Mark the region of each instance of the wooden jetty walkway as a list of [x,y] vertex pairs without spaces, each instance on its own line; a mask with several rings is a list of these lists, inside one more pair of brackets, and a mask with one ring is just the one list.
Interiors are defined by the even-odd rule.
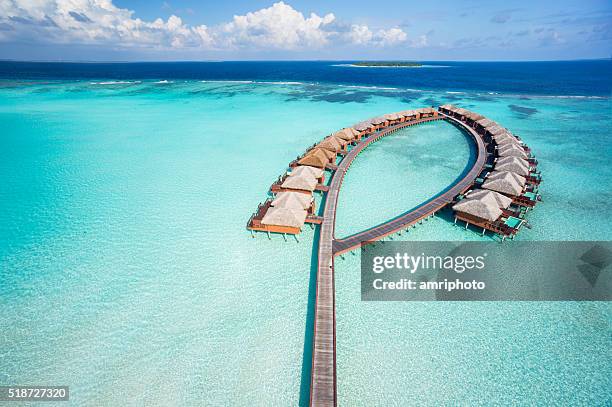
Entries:
[[[459,194],[470,188],[484,167],[486,160],[486,147],[482,137],[466,124],[449,116],[439,113],[439,116],[401,123],[384,129],[372,135],[349,151],[337,167],[332,177],[325,201],[319,239],[318,256],[318,266],[316,286],[315,314],[310,396],[310,406],[335,406],[337,402],[335,297],[334,278],[334,256],[358,248],[366,241],[376,241],[407,227],[433,214],[448,204]],[[446,120],[460,127],[470,135],[477,147],[477,156],[472,168],[443,193],[412,210],[382,224],[344,239],[336,240],[334,236],[336,207],[340,188],[347,170],[357,155],[369,145],[385,136],[405,127],[440,119]]]

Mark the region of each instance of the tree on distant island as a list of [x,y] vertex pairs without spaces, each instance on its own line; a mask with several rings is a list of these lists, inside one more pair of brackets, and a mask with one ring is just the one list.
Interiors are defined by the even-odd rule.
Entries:
[[356,66],[373,67],[418,67],[422,66],[422,64],[415,62],[390,61],[389,61],[363,61],[354,63],[352,64]]

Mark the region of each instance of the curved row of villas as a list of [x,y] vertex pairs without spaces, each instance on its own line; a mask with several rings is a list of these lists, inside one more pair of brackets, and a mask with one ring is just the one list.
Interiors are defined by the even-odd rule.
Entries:
[[438,111],[433,108],[422,108],[413,110],[407,110],[374,118],[358,123],[351,127],[344,128],[334,133],[307,149],[303,155],[298,157],[289,164],[289,170],[271,185],[270,191],[273,197],[260,204],[247,223],[247,229],[254,231],[261,231],[271,233],[296,234],[300,233],[305,223],[321,224],[322,218],[316,215],[313,193],[318,192],[324,193],[329,189],[325,184],[325,171],[335,171],[340,160],[355,146],[367,140],[369,136],[384,128],[398,124],[438,116]]
[[487,145],[487,164],[484,171],[477,180],[474,188],[458,198],[452,208],[455,212],[455,223],[460,220],[465,222],[466,228],[471,224],[482,228],[482,235],[488,230],[505,237],[513,237],[526,222],[525,217],[528,210],[534,207],[541,198],[538,192],[539,185],[542,180],[541,175],[537,168],[538,163],[528,146],[523,143],[521,139],[497,123],[477,113],[450,105],[443,105],[439,107],[440,112],[464,122],[480,134]]

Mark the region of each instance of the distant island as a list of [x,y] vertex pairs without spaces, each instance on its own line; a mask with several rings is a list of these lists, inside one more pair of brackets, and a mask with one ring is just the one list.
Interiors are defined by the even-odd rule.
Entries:
[[415,62],[409,62],[387,61],[366,61],[353,63],[351,65],[355,66],[364,67],[422,67],[422,64]]

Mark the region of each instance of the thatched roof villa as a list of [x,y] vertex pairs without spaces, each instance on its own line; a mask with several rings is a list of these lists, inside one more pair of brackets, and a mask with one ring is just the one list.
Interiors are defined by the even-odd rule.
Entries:
[[454,105],[450,104],[444,104],[439,107],[441,111],[445,114],[449,115],[453,115],[454,111],[457,109]]
[[451,207],[456,212],[471,220],[478,222],[492,222],[500,218],[502,214],[502,211],[497,204],[495,200],[489,197],[484,197],[480,199],[472,199],[468,198],[464,199]]
[[498,170],[496,169],[488,174],[487,177],[489,179],[499,179],[504,178],[508,176],[512,178],[516,183],[522,187],[526,186],[526,181],[525,177],[522,176],[513,172],[508,171],[504,171]]
[[490,179],[486,180],[482,185],[482,189],[487,189],[499,192],[507,195],[514,196],[518,196],[523,192],[523,188],[519,185],[511,178],[507,178],[503,179]]
[[469,192],[464,199],[451,207],[455,212],[455,223],[459,220],[464,221],[466,229],[471,224],[481,227],[483,236],[486,230],[490,230],[503,236],[503,238],[516,234],[524,221],[523,219],[507,215],[503,211],[509,208],[513,201],[509,198],[497,192],[482,189]]
[[418,109],[418,113],[419,111],[420,118],[430,117],[434,117],[438,115],[438,113],[436,109],[430,107],[426,107],[424,108]]
[[276,207],[290,209],[304,210],[308,211],[312,207],[313,201],[313,197],[306,194],[295,192],[290,191],[286,192],[279,192],[274,199],[271,204],[272,207]]
[[311,166],[323,169],[325,168],[327,164],[334,163],[336,155],[335,153],[321,148],[314,148],[308,152],[305,156],[298,160],[298,165],[304,165]]
[[499,148],[498,149],[498,157],[516,157],[524,159],[528,159],[528,155],[523,148],[515,144],[506,144]]
[[316,145],[316,147],[330,151],[334,153],[338,153],[341,149],[342,151],[342,146],[340,142],[335,138],[330,136],[326,138],[322,141]]
[[376,117],[371,119],[370,118],[370,122],[375,128],[377,130],[388,125],[388,121],[386,118],[382,117]]
[[479,199],[494,200],[497,206],[501,209],[506,209],[512,204],[512,199],[500,193],[493,191],[481,189],[477,189],[471,191],[466,194],[466,198],[473,199]]
[[289,176],[305,176],[314,178],[319,179],[323,177],[324,173],[323,169],[311,166],[304,165],[300,165],[292,169]]
[[371,123],[368,121],[363,121],[354,125],[353,128],[360,132],[361,135],[368,134],[373,131],[375,130],[375,126]]
[[300,210],[274,207],[270,207],[261,220],[261,224],[268,226],[272,226],[271,231],[278,233],[283,233],[298,234],[303,226],[307,216],[307,212],[304,210]]
[[315,189],[318,183],[317,179],[313,177],[307,176],[288,176],[281,185],[282,190],[286,190],[300,192],[312,193]]
[[404,116],[400,116],[396,113],[389,113],[382,116],[387,120],[388,124],[389,125],[393,125],[400,122],[403,117]]
[[420,117],[418,112],[415,110],[404,110],[406,111],[399,112],[398,115],[402,116],[404,120],[405,121],[409,121],[417,119]]
[[359,137],[360,133],[356,130],[352,128],[345,128],[333,134],[334,137],[344,140],[349,143],[354,141]]
[[495,170],[502,171],[507,171],[515,173],[522,176],[527,176],[531,173],[527,161],[517,157],[502,157],[496,161],[494,166]]

